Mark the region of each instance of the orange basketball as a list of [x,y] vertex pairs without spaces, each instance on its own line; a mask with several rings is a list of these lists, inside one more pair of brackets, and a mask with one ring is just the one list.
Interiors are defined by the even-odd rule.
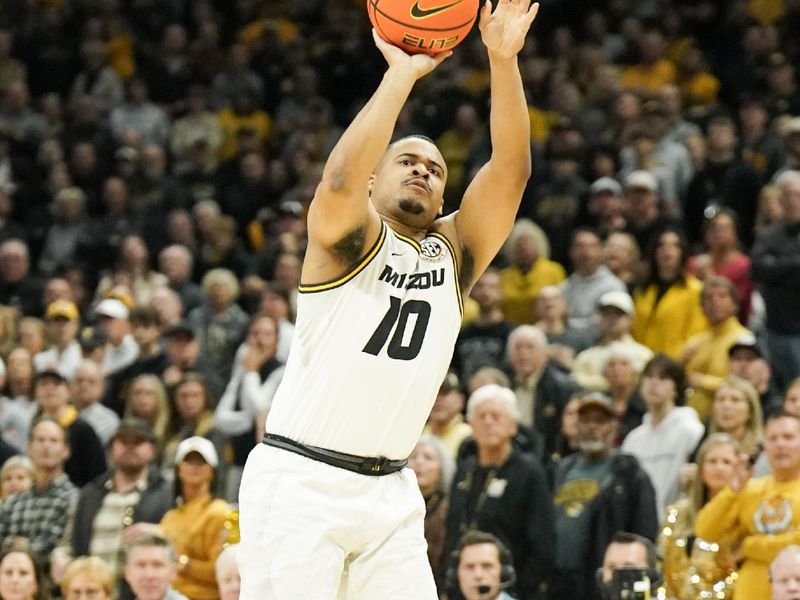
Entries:
[[382,38],[410,53],[426,53],[431,55],[450,50],[463,41],[471,29],[477,17],[479,0],[367,0],[367,9],[369,17],[375,29]]

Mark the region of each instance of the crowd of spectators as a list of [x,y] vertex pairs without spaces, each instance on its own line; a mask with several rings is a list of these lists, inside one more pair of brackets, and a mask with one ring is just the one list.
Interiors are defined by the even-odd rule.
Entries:
[[[517,571],[502,587],[521,600],[593,598],[608,545],[655,541],[667,597],[769,598],[768,567],[782,549],[800,543],[800,44],[800,3],[796,0],[629,0],[573,2],[546,0],[519,61],[530,113],[533,172],[506,247],[471,290],[451,369],[436,399],[425,434],[410,460],[426,502],[429,554],[438,585],[452,600],[464,592],[447,572],[454,550],[502,542],[503,568]],[[93,585],[107,597],[134,598],[142,558],[164,567],[160,598],[235,599],[234,550],[219,553],[235,536],[235,500],[244,460],[257,440],[290,349],[306,237],[305,216],[327,155],[382,76],[384,61],[374,47],[363,2],[352,0],[3,0],[0,7],[0,412],[2,474],[0,600],[5,599],[6,560],[26,576],[30,597],[78,597]],[[488,156],[488,60],[475,33],[414,90],[394,134],[422,133],[435,140],[449,166],[444,212],[456,211],[462,191]],[[785,584],[797,553],[788,552],[775,568]],[[491,535],[459,544],[475,528]]]

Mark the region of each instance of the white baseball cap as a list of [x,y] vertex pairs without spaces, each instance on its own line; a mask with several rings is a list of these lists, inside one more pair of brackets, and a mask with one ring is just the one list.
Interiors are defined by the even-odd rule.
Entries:
[[626,189],[639,188],[654,192],[658,191],[658,183],[656,178],[650,171],[642,170],[637,170],[630,173],[625,180]]
[[613,290],[605,293],[601,296],[598,302],[598,308],[611,307],[616,308],[626,314],[631,316],[634,312],[634,304],[630,295],[624,291],[618,290]]
[[198,436],[194,436],[181,441],[176,449],[175,462],[176,465],[183,461],[189,453],[195,452],[199,453],[206,462],[215,469],[218,465],[218,455],[213,443],[209,439]]
[[95,309],[95,314],[97,315],[120,319],[127,319],[129,316],[129,311],[126,305],[120,300],[113,298],[106,298],[99,303]]

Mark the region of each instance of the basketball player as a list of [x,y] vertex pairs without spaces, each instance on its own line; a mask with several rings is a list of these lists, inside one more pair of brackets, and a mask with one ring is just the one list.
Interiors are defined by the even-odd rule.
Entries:
[[412,470],[403,468],[418,438],[449,363],[461,320],[462,299],[508,237],[531,168],[528,113],[516,57],[539,8],[528,0],[500,0],[494,13],[488,1],[481,12],[479,26],[491,67],[491,139],[494,152],[467,189],[458,212],[438,220],[448,170],[435,144],[422,137],[407,137],[388,145],[398,116],[416,80],[430,72],[448,56],[410,55],[372,34],[389,66],[376,92],[347,129],[329,157],[308,214],[309,240],[299,290],[297,326],[285,373],[267,419],[265,439],[249,455],[240,490],[241,546],[239,556],[243,600],[321,600],[339,598],[370,600],[433,600],[437,597],[423,535],[424,505]]

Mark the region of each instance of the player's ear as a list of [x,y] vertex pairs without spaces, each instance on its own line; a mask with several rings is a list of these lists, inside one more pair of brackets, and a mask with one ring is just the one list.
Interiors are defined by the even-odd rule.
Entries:
[[439,209],[437,214],[440,216],[443,215],[443,209],[444,199],[442,198]]

